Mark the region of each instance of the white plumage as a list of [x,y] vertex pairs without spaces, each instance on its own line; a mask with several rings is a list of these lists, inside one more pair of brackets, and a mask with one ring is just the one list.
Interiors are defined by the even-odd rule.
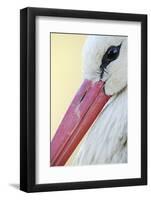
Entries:
[[114,45],[116,46],[121,44],[120,53],[117,59],[110,63],[107,67],[102,79],[105,83],[104,89],[106,94],[112,96],[99,115],[91,127],[88,131],[72,163],[74,165],[104,164],[111,163],[123,163],[127,162],[127,98],[127,37],[109,36],[89,36],[86,41],[83,52],[83,70],[84,78],[96,81],[100,80],[100,66],[102,58],[104,54],[109,47]]

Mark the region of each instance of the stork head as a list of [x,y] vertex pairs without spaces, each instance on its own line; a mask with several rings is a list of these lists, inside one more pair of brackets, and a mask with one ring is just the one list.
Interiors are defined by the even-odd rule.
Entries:
[[83,55],[83,65],[84,80],[80,88],[73,99],[63,119],[58,128],[51,145],[51,151],[52,165],[64,165],[67,160],[76,147],[77,145],[88,130],[95,121],[99,113],[100,113],[110,97],[111,96],[118,93],[127,86],[127,37],[107,36],[89,36],[86,41],[84,48]]
[[93,81],[97,81],[101,80],[105,81],[104,89],[106,94],[109,95],[113,95],[119,92],[124,88],[126,87],[127,83],[127,37],[115,36],[94,36],[90,35],[92,36],[88,36],[83,49],[83,71],[84,79],[88,79]]

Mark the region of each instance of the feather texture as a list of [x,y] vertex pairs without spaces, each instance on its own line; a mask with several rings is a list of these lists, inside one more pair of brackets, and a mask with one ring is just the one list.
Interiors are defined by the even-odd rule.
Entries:
[[88,132],[84,139],[83,143],[82,143],[78,152],[74,159],[72,164],[75,165],[83,165],[96,164],[119,163],[126,163],[127,161],[127,89],[126,87],[123,91],[118,94],[113,96],[103,110],[99,115],[96,120],[91,127]]

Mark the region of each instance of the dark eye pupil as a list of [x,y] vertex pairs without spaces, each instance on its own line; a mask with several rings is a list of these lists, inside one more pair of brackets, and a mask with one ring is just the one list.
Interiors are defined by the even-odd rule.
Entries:
[[102,64],[103,62],[106,66],[107,65],[111,62],[118,58],[121,46],[121,44],[117,46],[110,46],[107,50],[102,59]]
[[117,59],[118,58],[121,46],[121,44],[117,46],[110,46],[107,50],[102,59],[102,63],[101,66],[102,68],[106,68],[109,63]]
[[111,47],[111,49],[109,49],[108,53],[107,51],[107,58],[110,59],[116,59],[119,53],[119,49],[116,47]]
[[120,45],[116,46],[110,46],[105,53],[102,59],[102,62],[100,66],[101,72],[100,78],[102,78],[106,68],[110,63],[118,58],[122,42]]
[[108,58],[111,58],[117,55],[118,53],[118,49],[116,47],[112,47],[108,52]]

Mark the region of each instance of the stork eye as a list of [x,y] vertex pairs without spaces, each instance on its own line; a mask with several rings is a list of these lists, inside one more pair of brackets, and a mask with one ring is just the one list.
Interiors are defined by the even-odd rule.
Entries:
[[111,62],[117,59],[119,55],[121,46],[121,44],[117,46],[110,46],[107,50],[102,59],[102,62],[100,66],[101,71],[100,78],[102,78],[104,74],[106,68],[110,63]]
[[114,60],[117,59],[117,58],[119,55],[121,44],[118,46],[110,46],[107,50],[103,57],[102,62],[103,63],[109,63]]
[[107,54],[107,58],[111,60],[112,60],[116,59],[119,54],[119,48],[115,47],[111,47],[108,51]]

